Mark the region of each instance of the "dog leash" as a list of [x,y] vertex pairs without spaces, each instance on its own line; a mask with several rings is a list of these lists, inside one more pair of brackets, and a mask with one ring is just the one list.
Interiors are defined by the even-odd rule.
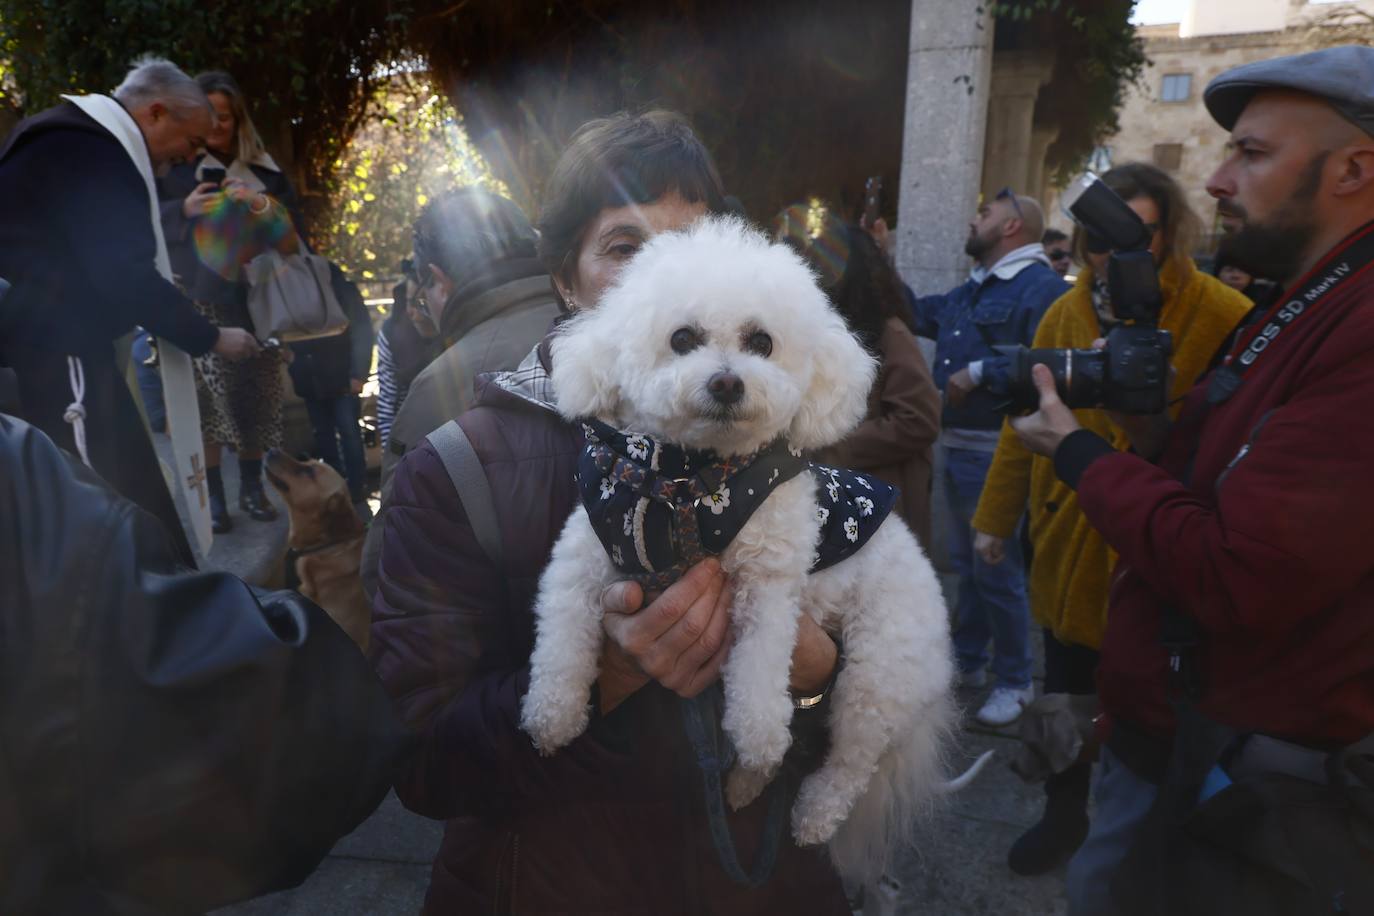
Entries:
[[780,847],[788,799],[791,794],[787,789],[789,769],[785,764],[764,792],[768,797],[768,808],[759,847],[752,868],[747,874],[741,865],[727,821],[721,778],[735,763],[736,753],[719,726],[719,690],[710,689],[692,698],[683,698],[681,703],[684,725],[702,773],[708,824],[719,862],[726,873],[732,880],[751,889],[761,887],[772,875]]

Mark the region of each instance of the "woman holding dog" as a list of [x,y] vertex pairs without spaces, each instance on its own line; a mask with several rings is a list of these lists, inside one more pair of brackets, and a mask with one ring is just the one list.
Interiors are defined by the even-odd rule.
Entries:
[[[1106,622],[1109,581],[1117,558],[1080,511],[1075,492],[1057,478],[1051,460],[1027,452],[1011,427],[1005,424],[974,519],[975,547],[986,563],[1002,563],[1004,538],[1013,537],[1018,520],[1026,512],[1034,557],[1028,578],[1031,613],[1045,630],[1045,693],[1094,694],[1097,660]],[[1154,166],[1135,162],[1111,169],[1100,177],[1154,232],[1151,249],[1157,264],[1163,302],[1158,324],[1173,335],[1172,413],[1176,415],[1187,392],[1252,305],[1242,295],[1196,267],[1189,253],[1200,223],[1175,180]],[[1086,810],[1091,762],[1082,761],[1048,778],[1043,818],[1014,843],[1009,853],[1009,867],[1018,874],[1041,874],[1065,862],[1084,840],[1089,826]],[[1075,257],[1084,266],[1075,287],[1049,307],[1032,342],[1035,348],[1088,348],[1116,322],[1105,278],[1108,251],[1080,228],[1074,234]],[[1075,410],[1078,420],[1124,451],[1130,446],[1125,434],[1102,410]]]
[[[244,95],[229,73],[207,72],[195,78],[216,111],[203,154],[174,168],[157,182],[168,252],[176,275],[203,315],[219,327],[253,328],[247,310],[248,288],[241,271],[246,261],[270,247],[290,255],[300,248],[295,191],[267,152],[250,117]],[[255,357],[234,364],[212,353],[194,359],[213,530],[219,534],[232,529],[220,473],[222,447],[228,446],[237,453],[240,476],[239,507],[256,521],[272,521],[278,514],[263,492],[262,458],[266,449],[282,445],[280,350],[267,348]]]
[[[408,808],[448,822],[426,903],[426,912],[751,913],[848,914],[842,887],[821,848],[798,849],[784,829],[772,877],[758,890],[732,882],[714,851],[695,755],[682,729],[679,703],[714,684],[727,650],[728,592],[718,561],[706,560],[650,601],[635,584],[620,583],[605,592],[605,639],[590,725],[583,735],[551,757],[541,757],[518,725],[534,636],[532,610],[540,574],[565,521],[578,501],[574,472],[584,437],[553,409],[547,337],[516,370],[489,377],[459,422],[481,465],[498,518],[493,529],[466,511],[475,495],[459,494],[435,447],[426,441],[403,458],[394,478],[374,608],[371,657],[404,716],[420,735],[420,751],[396,788]],[[724,195],[712,159],[681,116],[662,111],[590,122],[576,134],[552,173],[540,222],[540,254],[565,309],[593,308],[624,264],[656,233],[684,228],[706,213],[724,211]],[[824,734],[823,695],[839,662],[836,644],[814,624],[802,630],[792,668],[792,688],[808,707],[794,715],[794,749],[801,764],[816,764]],[[764,804],[724,815],[747,869],[763,832]]]

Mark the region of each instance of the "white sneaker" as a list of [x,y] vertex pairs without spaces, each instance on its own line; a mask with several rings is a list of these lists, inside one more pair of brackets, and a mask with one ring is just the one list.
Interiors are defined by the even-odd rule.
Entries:
[[980,724],[993,727],[1006,726],[1016,721],[1020,716],[1024,707],[1034,700],[1034,685],[1029,685],[1023,688],[997,686],[991,692],[987,700],[974,717]]
[[969,689],[979,689],[987,685],[987,674],[986,669],[980,668],[971,671],[961,672],[959,676],[959,687]]

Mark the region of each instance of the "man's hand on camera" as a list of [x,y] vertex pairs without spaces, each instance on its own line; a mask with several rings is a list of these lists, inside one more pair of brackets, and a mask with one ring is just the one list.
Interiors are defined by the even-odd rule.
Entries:
[[952,374],[946,382],[946,400],[952,407],[961,407],[970,393],[978,387],[973,380],[971,372],[965,367]]
[[1043,363],[1032,366],[1032,378],[1040,396],[1039,409],[1029,416],[1011,418],[1010,423],[1028,450],[1046,457],[1053,457],[1055,451],[1064,438],[1081,427],[1071,411],[1058,396],[1052,372]]
[[1005,539],[974,529],[974,550],[986,565],[999,565],[1005,559]]
[[231,361],[238,361],[255,356],[261,351],[258,343],[251,333],[241,328],[225,327],[219,329],[219,335],[212,349],[214,353]]
[[[1159,414],[1139,415],[1126,414],[1116,411],[1104,411],[1111,422],[1122,430],[1126,435],[1134,452],[1149,461],[1156,461],[1164,450],[1172,424],[1167,409]],[[1171,363],[1169,370],[1169,390],[1172,390],[1177,371]],[[1103,337],[1093,341],[1092,347],[1098,350],[1105,349],[1106,341]]]

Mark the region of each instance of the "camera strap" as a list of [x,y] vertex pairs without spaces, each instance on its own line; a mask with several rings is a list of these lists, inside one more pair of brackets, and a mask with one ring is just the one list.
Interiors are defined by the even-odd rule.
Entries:
[[1260,326],[1241,340],[1213,374],[1205,395],[1209,405],[1216,406],[1228,400],[1239,389],[1245,374],[1286,328],[1316,308],[1334,290],[1374,266],[1374,221],[1358,230],[1303,277],[1255,324]]
[[[1239,389],[1245,374],[1285,329],[1313,310],[1337,288],[1374,266],[1374,221],[1358,230],[1323,259],[1258,319],[1246,322],[1230,352],[1211,376],[1206,393],[1206,411],[1225,402]],[[1201,629],[1196,620],[1175,606],[1168,605],[1163,608],[1159,640],[1167,655],[1170,693],[1176,703],[1193,704],[1199,702],[1206,688],[1198,658],[1202,643]],[[1180,480],[1186,486],[1190,485],[1197,452],[1196,441]],[[1200,430],[1201,417],[1196,422]]]

